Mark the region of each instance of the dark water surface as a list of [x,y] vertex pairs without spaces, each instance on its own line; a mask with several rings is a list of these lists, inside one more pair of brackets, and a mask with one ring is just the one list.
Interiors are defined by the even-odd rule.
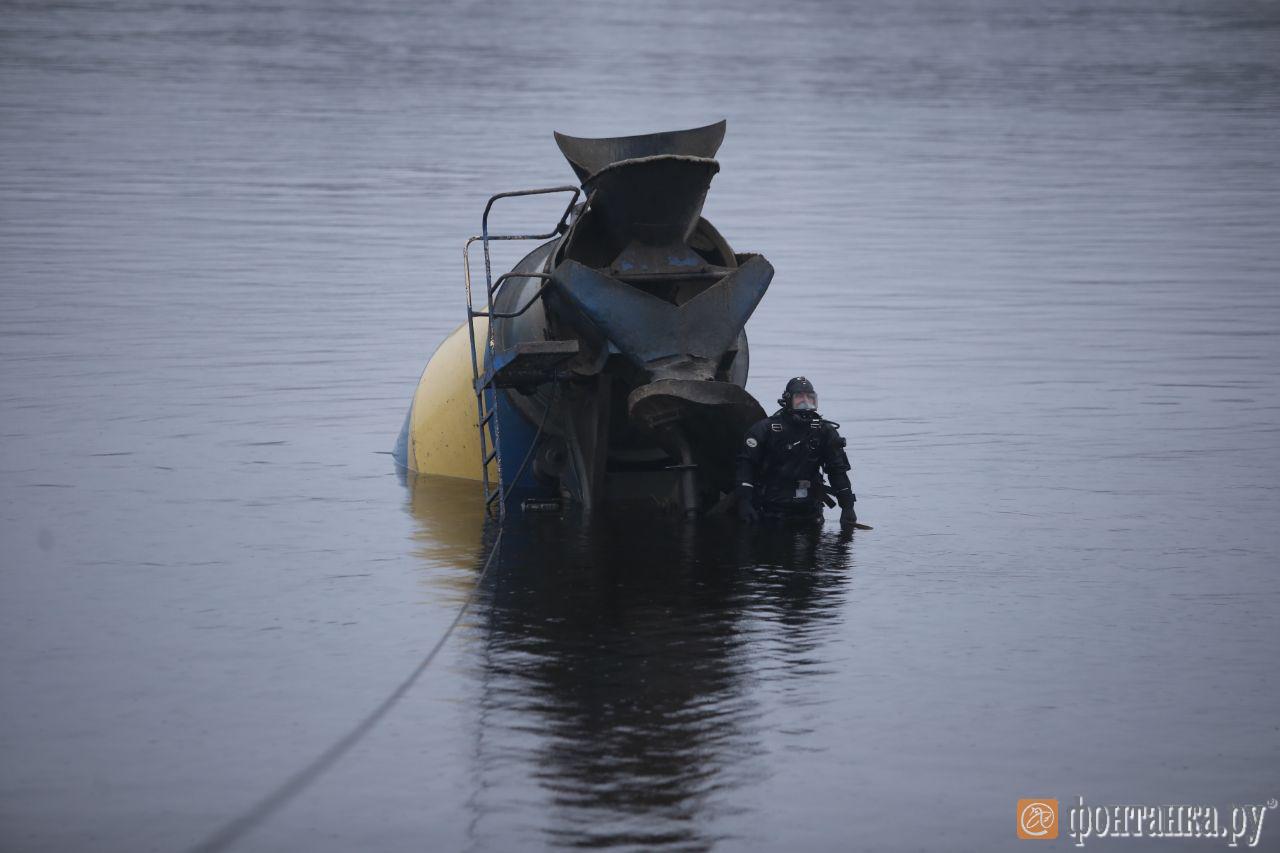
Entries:
[[[388,455],[425,358],[463,315],[459,255],[489,193],[570,179],[549,134],[610,135],[730,121],[706,213],[737,249],[765,252],[779,272],[752,322],[752,392],[770,402],[787,376],[805,372],[849,440],[865,533],[742,538],[734,530],[545,519],[510,529],[461,630],[393,714],[319,783],[242,841],[243,850],[513,850],[558,847],[796,850],[1015,849],[1014,800],[1031,795],[1116,803],[1259,803],[1280,794],[1280,575],[1280,5],[1260,1],[998,2],[484,4],[281,0],[273,3],[3,3],[0,26],[0,849],[28,851],[182,850],[243,810],[350,728],[419,662],[472,588],[484,554],[477,488],[452,481],[401,484]],[[550,211],[533,207],[507,223],[543,226]]]

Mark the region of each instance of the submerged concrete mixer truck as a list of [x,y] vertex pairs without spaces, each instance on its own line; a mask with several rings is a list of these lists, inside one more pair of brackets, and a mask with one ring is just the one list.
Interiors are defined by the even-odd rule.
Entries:
[[[646,507],[697,516],[734,493],[734,459],[746,429],[766,412],[744,388],[749,366],[745,325],[773,279],[773,268],[761,255],[737,252],[701,214],[726,126],[724,121],[697,129],[593,140],[555,134],[556,142],[580,181],[578,185],[496,194],[484,208],[481,234],[468,240],[464,252],[468,319],[439,346],[424,370],[393,454],[408,472],[470,478],[481,482],[487,510],[498,516],[513,509],[577,504],[589,511],[615,506]],[[544,235],[490,234],[493,207],[518,197],[559,193],[568,199],[558,223]],[[508,272],[493,276],[490,251],[501,240],[543,241]]]

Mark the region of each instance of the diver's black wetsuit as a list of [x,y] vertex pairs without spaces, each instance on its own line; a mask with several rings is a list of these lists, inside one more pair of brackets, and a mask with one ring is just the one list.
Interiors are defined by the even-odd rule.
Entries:
[[791,518],[821,518],[824,485],[821,470],[825,470],[833,497],[851,512],[855,499],[848,475],[850,466],[845,450],[845,440],[838,434],[838,424],[823,420],[814,412],[800,412],[782,409],[770,417],[756,423],[748,430],[737,458],[737,487],[740,502],[749,500],[766,519]]

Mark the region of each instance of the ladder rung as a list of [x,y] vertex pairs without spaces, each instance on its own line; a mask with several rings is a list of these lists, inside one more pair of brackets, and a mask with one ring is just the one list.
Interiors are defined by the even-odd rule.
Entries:
[[498,452],[496,448],[488,454],[484,459],[484,466],[486,466],[496,458]]
[[501,490],[495,490],[489,494],[485,501],[486,505],[492,503],[493,501],[501,496]]
[[482,427],[488,423],[493,417],[495,410],[491,410],[482,417],[478,425]]

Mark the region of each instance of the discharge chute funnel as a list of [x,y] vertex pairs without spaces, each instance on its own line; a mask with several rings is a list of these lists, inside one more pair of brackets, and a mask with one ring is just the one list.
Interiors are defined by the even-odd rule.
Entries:
[[713,159],[722,143],[727,123],[723,121],[693,129],[611,138],[578,138],[555,132],[554,136],[558,146],[583,184],[594,175],[613,163],[661,155],[668,155],[706,159]]
[[673,258],[688,259],[688,252],[680,249],[698,222],[709,185],[720,166],[713,158],[723,137],[726,125],[721,122],[703,128],[638,136],[592,139],[570,137],[557,133],[556,141],[579,177],[589,197],[601,239],[620,250],[633,243],[654,247],[670,247]]

